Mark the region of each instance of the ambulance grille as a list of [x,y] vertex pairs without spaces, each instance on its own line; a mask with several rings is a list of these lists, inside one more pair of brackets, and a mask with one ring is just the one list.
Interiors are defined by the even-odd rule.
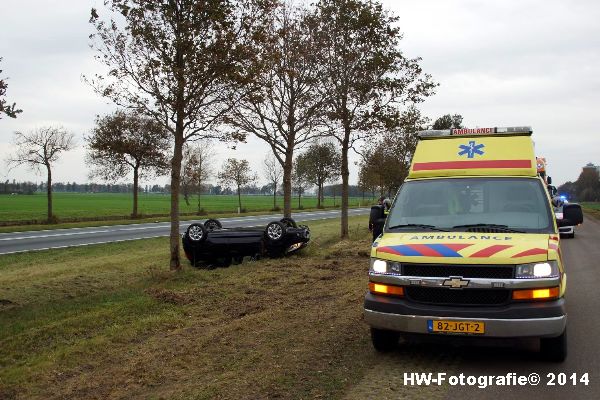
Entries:
[[508,303],[510,299],[510,290],[506,289],[471,289],[457,290],[442,288],[431,288],[414,286],[406,288],[406,296],[409,300],[420,303],[444,305],[468,305],[472,306],[491,305],[500,305]]
[[514,267],[509,265],[465,265],[421,264],[402,264],[402,274],[406,276],[431,277],[440,277],[461,276],[465,278],[509,279],[514,278]]

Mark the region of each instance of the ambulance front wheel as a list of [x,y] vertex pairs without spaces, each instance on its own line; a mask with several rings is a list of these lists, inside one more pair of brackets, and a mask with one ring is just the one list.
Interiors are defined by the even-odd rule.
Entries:
[[559,336],[552,338],[540,338],[540,351],[543,358],[549,361],[558,362],[562,362],[566,359],[567,353],[567,335],[566,330]]
[[398,332],[391,331],[374,328],[371,328],[371,336],[373,347],[379,352],[385,353],[393,351],[397,348],[398,342],[400,336]]

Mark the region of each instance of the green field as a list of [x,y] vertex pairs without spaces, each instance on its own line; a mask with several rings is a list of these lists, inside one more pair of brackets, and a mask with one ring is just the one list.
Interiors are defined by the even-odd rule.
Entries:
[[600,202],[582,202],[581,205],[582,206],[584,211],[588,213],[590,215],[600,218]]
[[585,208],[592,209],[600,211],[600,202],[584,202],[580,204]]
[[[61,220],[75,220],[79,218],[88,218],[125,217],[130,216],[132,209],[132,194],[84,193],[55,193],[53,197],[54,214]],[[46,219],[46,194],[35,194],[33,195],[0,195],[0,221],[21,221],[42,220]],[[168,215],[170,207],[170,196],[166,194],[140,194],[138,212],[144,215]],[[228,196],[206,195],[201,197],[202,205],[206,213],[218,213],[237,212],[238,202],[237,196]],[[273,208],[273,196],[242,196],[242,206],[247,212],[256,211],[267,211]],[[180,203],[180,212],[193,214],[197,211],[197,201],[195,195],[187,206],[182,196]],[[317,203],[316,197],[303,197],[301,203],[304,208],[315,208]],[[325,198],[325,207],[334,207],[334,198]],[[350,198],[350,206],[358,206],[361,198]],[[296,196],[291,203],[294,209],[298,209],[298,200]],[[283,207],[283,198],[277,198],[278,207]],[[336,207],[340,205],[341,200],[338,196],[335,200]]]

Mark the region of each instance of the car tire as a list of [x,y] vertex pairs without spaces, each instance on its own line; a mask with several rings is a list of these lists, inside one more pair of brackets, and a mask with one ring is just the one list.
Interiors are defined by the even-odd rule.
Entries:
[[219,220],[215,219],[209,219],[204,222],[204,226],[208,232],[211,232],[217,230],[222,229],[222,225]]
[[205,227],[201,224],[197,223],[193,223],[186,229],[185,238],[192,244],[199,244],[206,240],[207,235],[207,231]]
[[244,257],[242,256],[234,256],[232,259],[233,266],[234,265],[238,265],[243,263],[244,259]]
[[373,346],[378,352],[386,353],[395,350],[397,347],[400,335],[398,332],[391,331],[374,328],[371,328],[371,338]]
[[219,257],[214,260],[213,264],[215,267],[226,268],[230,266],[231,266],[232,262],[233,261],[231,256],[226,256],[224,257]]
[[296,228],[298,227],[294,219],[289,217],[285,217],[281,219],[280,222],[290,228]]
[[278,242],[282,241],[286,233],[287,227],[286,225],[279,221],[274,221],[269,223],[265,229],[265,235],[267,239],[274,243],[278,243]]
[[566,329],[560,336],[551,338],[540,338],[540,352],[543,358],[548,361],[557,362],[562,362],[566,359],[567,355],[567,334]]
[[306,241],[310,240],[311,235],[310,230],[308,227],[305,227],[303,230],[302,235],[303,239],[308,240]]

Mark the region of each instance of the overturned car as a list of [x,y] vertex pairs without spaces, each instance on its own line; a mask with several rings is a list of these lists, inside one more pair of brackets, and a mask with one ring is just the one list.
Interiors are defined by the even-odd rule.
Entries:
[[278,221],[272,221],[263,228],[252,227],[248,228],[223,228],[221,222],[215,219],[209,219],[202,224],[194,223],[188,227],[182,237],[183,246],[186,256],[193,266],[200,267],[226,267],[234,263],[241,263],[244,257],[250,257],[257,259],[264,256],[273,257],[281,257],[298,251],[306,246],[310,239],[310,231],[307,225],[299,225],[291,218],[284,218]]

